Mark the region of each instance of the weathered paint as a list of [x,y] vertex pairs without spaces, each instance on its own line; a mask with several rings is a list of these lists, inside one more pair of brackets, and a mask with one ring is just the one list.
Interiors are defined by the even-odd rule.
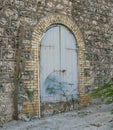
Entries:
[[41,98],[41,102],[51,102],[64,101],[71,98],[77,98],[78,92],[78,80],[77,57],[77,53],[76,42],[74,37],[72,34],[65,26],[61,25],[52,25],[47,28],[42,37],[41,43],[40,54],[40,85],[41,95],[40,93]]

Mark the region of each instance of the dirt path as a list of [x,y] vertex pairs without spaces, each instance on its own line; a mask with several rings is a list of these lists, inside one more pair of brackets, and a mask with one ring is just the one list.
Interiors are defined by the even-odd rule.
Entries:
[[82,109],[78,111],[78,110],[65,113],[56,115],[55,116],[47,117],[39,119],[26,122],[24,121],[12,121],[4,125],[0,130],[113,130],[113,115],[111,115],[109,111],[113,108],[113,105],[94,105]]

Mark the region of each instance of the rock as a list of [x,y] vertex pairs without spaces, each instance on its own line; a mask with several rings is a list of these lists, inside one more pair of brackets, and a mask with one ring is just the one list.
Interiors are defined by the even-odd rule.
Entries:
[[59,4],[56,6],[56,8],[61,10],[65,7],[63,5]]
[[19,119],[24,121],[28,122],[32,119],[31,118],[26,116],[27,115],[21,114],[19,115]]
[[97,25],[98,24],[97,21],[93,20],[92,23],[92,24]]
[[100,127],[103,125],[99,123],[93,123],[95,124],[90,124],[91,126]]

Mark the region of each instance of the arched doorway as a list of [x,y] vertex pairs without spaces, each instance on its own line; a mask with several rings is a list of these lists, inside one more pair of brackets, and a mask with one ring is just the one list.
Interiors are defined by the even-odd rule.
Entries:
[[43,103],[46,102],[57,102],[71,100],[73,97],[73,99],[77,99],[78,95],[78,70],[77,53],[77,49],[75,37],[73,35],[69,30],[68,28],[64,26],[59,24],[55,24],[48,27],[43,34],[41,41],[40,54],[40,97],[41,99],[39,100]]
[[[32,61],[28,62],[26,62],[25,68],[26,70],[30,70],[34,72],[34,77],[32,81],[27,81],[28,87],[31,86],[30,89],[31,87],[34,91],[34,100],[32,103],[28,103],[31,105],[34,104],[35,106],[34,108],[36,111],[37,112],[35,116],[38,117],[40,117],[42,109],[45,108],[45,114],[47,111],[47,114],[49,109],[50,111],[50,107],[52,108],[51,106],[47,101],[52,102],[51,99],[46,101],[46,100],[42,102],[47,102],[45,103],[42,103],[41,96],[42,95],[41,92],[41,76],[40,74],[43,69],[43,66],[39,66],[41,65],[40,59],[41,60],[40,54],[41,54],[41,44],[42,40],[48,31],[55,27],[55,26],[52,25],[62,26],[62,28],[66,29],[69,34],[74,38],[71,38],[75,41],[70,43],[74,43],[75,48],[73,48],[77,51],[73,52],[74,53],[76,52],[76,58],[70,58],[63,54],[65,51],[59,51],[61,52],[61,56],[66,56],[66,63],[70,63],[69,62],[70,59],[74,61],[73,63],[76,64],[75,61],[79,63],[78,64],[75,68],[76,68],[78,72],[75,77],[77,81],[76,84],[78,82],[76,94],[74,91],[74,95],[77,95],[73,98],[77,98],[79,101],[79,103],[81,106],[86,103],[84,102],[87,100],[85,95],[84,94],[84,52],[85,48],[83,38],[81,33],[75,22],[70,18],[64,15],[56,14],[51,14],[53,15],[49,15],[41,19],[40,20],[34,29],[32,37],[31,46],[31,48],[29,48],[33,54],[34,57],[33,57]],[[46,74],[47,81],[43,79],[43,82],[46,84],[48,81],[48,77],[54,77],[55,73],[56,74],[61,78],[57,78],[58,80],[63,78],[61,74],[62,72],[66,73],[65,69],[61,68],[61,71],[58,67],[58,71],[60,72],[48,71],[48,75]],[[55,47],[51,47],[51,50],[52,51],[47,51],[52,53],[54,52],[54,55],[59,55],[53,51],[52,48],[54,48]],[[60,97],[55,98],[59,101],[60,100],[64,101],[64,98],[61,99],[61,96],[59,93]],[[59,58],[58,62],[62,62],[62,58],[63,57]],[[61,80],[63,81],[59,83],[65,82],[65,83],[69,80]],[[57,111],[56,103],[54,106],[56,109]],[[58,107],[62,105],[61,104],[57,104]],[[53,109],[51,111],[53,115],[54,114]],[[49,92],[46,94],[50,95],[51,93]],[[77,50],[76,50],[76,44],[77,46]],[[62,47],[59,47],[59,49],[61,48],[62,50]],[[48,54],[46,51],[46,55],[48,55]],[[53,46],[53,45],[50,44],[50,46]],[[72,53],[71,51],[69,48],[70,51],[68,51]],[[57,68],[54,70],[57,71]],[[55,99],[52,101],[55,102]],[[43,104],[46,105],[43,107]],[[65,45],[67,44],[63,44],[63,46]],[[63,50],[66,50],[66,48],[64,47],[65,49]],[[57,50],[56,52],[59,50],[57,48]],[[60,91],[58,90],[56,91],[58,91],[57,93]],[[42,47],[44,49],[45,47]],[[46,48],[50,48],[48,47],[46,47]],[[49,64],[48,67],[50,67]],[[66,79],[65,76],[64,79]],[[54,90],[53,93],[55,93]],[[67,96],[69,94],[68,92]],[[48,103],[48,106],[45,106],[47,105]],[[29,107],[27,106],[26,106],[27,108]],[[46,59],[45,62],[47,61]],[[77,96],[78,94],[78,98]]]

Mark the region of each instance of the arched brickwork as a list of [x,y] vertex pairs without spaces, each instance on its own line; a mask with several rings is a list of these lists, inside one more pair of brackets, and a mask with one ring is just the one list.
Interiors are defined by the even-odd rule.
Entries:
[[67,27],[73,34],[77,42],[78,52],[78,79],[79,85],[78,83],[79,95],[79,99],[83,99],[81,98],[84,97],[84,91],[83,93],[84,85],[84,49],[85,51],[84,42],[82,36],[79,29],[75,23],[74,23],[72,19],[64,15],[57,14],[54,14],[47,16],[41,19],[40,20],[34,29],[34,31],[32,35],[32,39],[31,44],[32,44],[32,48],[31,48],[34,53],[34,60],[33,58],[32,62],[27,62],[26,65],[26,70],[29,69],[34,71],[34,78],[32,82],[32,86],[34,90],[37,90],[37,94],[36,92],[34,99],[37,99],[34,102],[36,106],[37,108],[38,106],[38,115],[36,116],[40,117],[40,94],[39,77],[39,71],[40,55],[39,57],[40,51],[40,44],[41,38],[43,34],[47,27],[53,24],[61,24]]

